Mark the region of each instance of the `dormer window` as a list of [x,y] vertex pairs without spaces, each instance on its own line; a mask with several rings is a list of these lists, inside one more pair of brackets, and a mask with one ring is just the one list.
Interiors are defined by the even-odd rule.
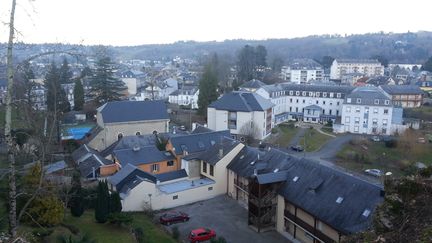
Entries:
[[316,97],[319,97],[320,96],[320,92],[316,92]]
[[389,100],[385,100],[385,105],[389,105]]
[[361,102],[361,98],[357,98],[356,102],[358,103],[356,104],[360,104]]
[[347,103],[351,103],[351,98],[347,98]]
[[375,99],[374,102],[375,105],[378,105],[379,104],[379,100],[377,99]]
[[336,203],[341,204],[344,199],[343,197],[339,197],[336,199]]

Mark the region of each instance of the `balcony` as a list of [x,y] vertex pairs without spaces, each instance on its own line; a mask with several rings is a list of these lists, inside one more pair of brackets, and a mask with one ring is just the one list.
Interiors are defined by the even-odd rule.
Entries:
[[286,218],[297,226],[301,228],[306,231],[312,235],[318,240],[322,242],[335,242],[335,241],[317,229],[298,218],[287,210],[285,210],[284,215]]

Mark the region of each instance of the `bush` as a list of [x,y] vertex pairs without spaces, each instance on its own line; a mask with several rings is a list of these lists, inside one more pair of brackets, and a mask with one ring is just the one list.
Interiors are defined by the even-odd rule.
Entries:
[[388,139],[390,140],[385,140],[385,146],[388,148],[396,148],[397,146],[397,140],[395,139]]
[[428,166],[430,167],[423,168],[419,170],[419,175],[425,178],[430,178],[432,175],[432,166]]
[[173,227],[172,231],[172,235],[175,240],[178,240],[180,238],[180,234],[179,230],[177,226]]
[[111,213],[108,217],[107,219],[109,223],[119,225],[129,225],[132,223],[133,219],[131,215],[126,213],[116,212],[118,213]]
[[38,197],[34,199],[29,208],[28,212],[31,216],[34,219],[29,221],[33,223],[33,220],[44,226],[53,226],[61,223],[64,217],[64,210],[62,202],[58,198],[54,196],[46,196],[42,197]]

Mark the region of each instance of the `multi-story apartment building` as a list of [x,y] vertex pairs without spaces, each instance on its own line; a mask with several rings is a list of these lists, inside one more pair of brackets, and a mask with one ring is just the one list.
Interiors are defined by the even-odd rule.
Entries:
[[[287,83],[281,83],[283,84],[268,85],[264,86],[256,91],[256,93],[269,100],[276,106],[273,109],[276,124],[293,119],[316,123],[317,122],[324,122],[330,120],[336,120],[336,118],[341,116],[341,108],[346,95],[350,93],[354,88],[349,86],[329,85],[303,85]],[[319,110],[319,114],[315,113]]]
[[323,68],[320,64],[315,61],[311,59],[295,59],[288,65],[282,67],[281,72],[281,78],[287,81],[298,84],[303,83],[307,83],[312,80],[319,81],[323,81]]
[[357,87],[352,93],[346,96],[342,106],[342,115],[340,124],[335,124],[334,129],[335,132],[348,132],[362,134],[377,134],[390,135],[396,132],[403,132],[404,128],[402,124],[402,108],[398,108],[393,105],[392,102],[391,96],[379,88],[373,86]]
[[424,92],[418,86],[414,85],[383,85],[379,87],[390,95],[392,100],[393,104],[397,106],[401,106],[403,108],[412,108],[419,107],[422,105]]
[[369,77],[380,76],[384,75],[384,67],[378,60],[374,59],[335,59],[332,64],[330,70],[330,78],[336,80],[340,80],[345,74],[352,73],[361,73]]
[[231,134],[241,140],[241,141],[247,137],[252,137],[256,139],[263,139],[270,135],[273,124],[273,108],[274,104],[268,100],[255,93],[236,91],[226,94],[208,106],[207,113],[207,122],[210,129],[218,131],[230,129]]

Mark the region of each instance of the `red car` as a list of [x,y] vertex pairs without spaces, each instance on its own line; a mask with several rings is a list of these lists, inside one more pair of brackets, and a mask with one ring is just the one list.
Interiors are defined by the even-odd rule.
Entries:
[[160,223],[162,224],[169,225],[173,223],[180,222],[185,222],[189,220],[189,218],[188,214],[182,212],[174,211],[169,211],[171,212],[164,213],[164,214],[160,216]]
[[209,240],[216,237],[216,235],[215,231],[210,229],[204,228],[197,228],[199,229],[195,229],[190,232],[189,237],[190,242],[195,243],[195,242],[199,242]]

